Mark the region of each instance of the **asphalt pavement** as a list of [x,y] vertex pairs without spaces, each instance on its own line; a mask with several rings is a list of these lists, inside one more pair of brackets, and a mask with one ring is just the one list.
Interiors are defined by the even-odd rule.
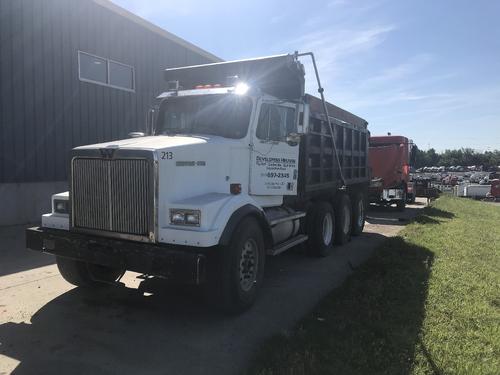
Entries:
[[272,334],[285,333],[328,293],[343,282],[387,237],[395,235],[424,205],[424,200],[419,200],[401,213],[394,208],[380,208],[370,211],[364,233],[346,245],[337,248],[331,256],[320,259],[307,257],[299,247],[267,260],[264,286],[254,307],[243,315],[228,317],[214,311],[202,303],[198,289],[169,286],[158,280],[144,280],[137,278],[138,274],[127,273],[124,278],[126,288],[111,287],[91,292],[76,288],[64,281],[58,272],[52,256],[29,251],[24,248],[24,226],[0,227],[0,374],[219,374],[236,374],[245,369],[260,343]]

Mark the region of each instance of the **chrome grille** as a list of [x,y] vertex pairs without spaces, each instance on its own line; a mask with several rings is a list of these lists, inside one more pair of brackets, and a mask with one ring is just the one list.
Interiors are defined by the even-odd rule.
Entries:
[[144,159],[110,159],[88,158],[74,158],[72,165],[72,208],[73,228],[104,231],[150,237],[154,230],[154,188],[153,169],[151,161]]

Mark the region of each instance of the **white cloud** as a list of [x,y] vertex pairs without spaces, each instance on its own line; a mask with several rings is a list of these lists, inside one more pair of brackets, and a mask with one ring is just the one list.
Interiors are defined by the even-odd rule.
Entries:
[[410,76],[418,73],[431,64],[435,58],[429,54],[423,53],[414,56],[404,62],[385,69],[375,76],[363,80],[362,85],[366,88],[379,86],[383,84],[392,84],[395,82],[400,81]]
[[[286,45],[291,50],[298,50],[301,52],[313,52],[315,55],[320,75],[325,85],[334,85],[335,77],[339,75],[344,68],[353,57],[370,51],[382,43],[391,31],[395,30],[395,26],[389,25],[382,25],[357,29],[339,29],[335,27],[325,29],[318,31],[312,31],[289,41]],[[315,88],[314,73],[311,65],[307,60],[303,60],[306,70],[306,85],[308,90]]]

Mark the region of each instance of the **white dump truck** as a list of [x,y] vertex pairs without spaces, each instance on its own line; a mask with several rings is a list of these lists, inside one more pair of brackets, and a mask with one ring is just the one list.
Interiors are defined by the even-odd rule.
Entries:
[[[54,254],[61,274],[69,282],[79,286],[94,287],[104,284],[116,284],[127,270],[167,279],[174,282],[201,285],[212,304],[228,311],[239,312],[251,306],[263,281],[266,256],[273,256],[302,243],[311,255],[323,257],[330,253],[334,244],[343,244],[363,231],[369,182],[367,121],[325,101],[312,53],[294,54],[171,69],[164,71],[166,91],[158,96],[158,105],[146,135],[136,132],[128,139],[73,148],[70,159],[69,191],[52,196],[52,213],[43,214],[41,227],[30,228],[26,231],[28,248]],[[321,99],[304,93],[304,68],[300,61],[305,58],[313,59]]]

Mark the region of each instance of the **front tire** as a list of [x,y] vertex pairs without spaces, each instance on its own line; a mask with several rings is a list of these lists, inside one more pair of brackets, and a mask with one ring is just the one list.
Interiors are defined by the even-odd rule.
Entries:
[[117,282],[124,273],[124,270],[120,268],[113,268],[84,262],[72,259],[57,256],[56,259],[58,269],[63,278],[68,282],[76,286],[85,287],[98,287]]
[[208,281],[206,296],[211,304],[216,304],[216,307],[228,313],[241,313],[253,305],[263,281],[265,262],[265,244],[263,234],[259,224],[255,218],[249,217],[241,221],[232,235],[229,245],[220,247],[216,250],[214,266]]
[[320,257],[326,257],[332,250],[334,241],[335,225],[335,213],[330,203],[326,202],[316,202],[309,210],[307,217],[307,234],[309,237],[307,245],[307,251],[309,255]]

